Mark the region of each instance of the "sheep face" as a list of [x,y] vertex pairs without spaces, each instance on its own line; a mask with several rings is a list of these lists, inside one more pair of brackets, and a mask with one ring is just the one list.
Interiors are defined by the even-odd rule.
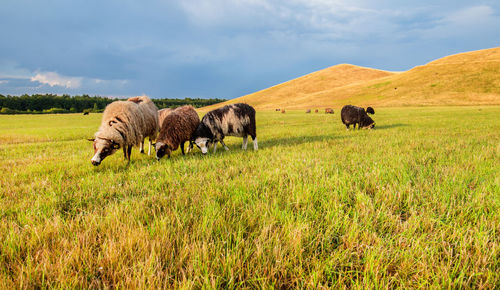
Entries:
[[362,121],[360,125],[362,129],[373,129],[375,126],[375,122],[370,117],[366,116]]
[[93,141],[94,155],[91,161],[94,166],[98,166],[107,156],[111,155],[117,151],[120,147],[120,145],[116,142],[112,140],[100,138],[98,138],[91,140]]
[[208,151],[209,146],[211,142],[212,141],[208,138],[203,137],[199,137],[195,139],[195,143],[197,147],[201,149],[202,154],[206,154]]
[[161,142],[157,142],[155,145],[156,155],[157,160],[161,160],[160,159],[167,154],[169,158],[171,153],[171,148],[166,144]]

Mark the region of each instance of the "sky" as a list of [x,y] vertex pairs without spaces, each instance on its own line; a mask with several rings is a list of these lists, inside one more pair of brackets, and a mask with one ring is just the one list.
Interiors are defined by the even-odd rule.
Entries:
[[146,95],[156,98],[233,98],[245,95],[336,64],[346,63],[392,71],[402,71],[451,54],[500,46],[500,1],[427,0],[415,1],[381,0],[239,0],[135,0],[0,0],[0,94],[16,95],[42,93],[120,97]]

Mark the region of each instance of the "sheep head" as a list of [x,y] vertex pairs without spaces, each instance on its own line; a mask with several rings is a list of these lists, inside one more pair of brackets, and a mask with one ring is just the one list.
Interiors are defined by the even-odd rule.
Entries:
[[97,137],[93,139],[88,139],[89,141],[93,141],[94,155],[91,161],[94,166],[98,166],[106,157],[113,154],[114,153],[121,147],[119,143],[111,139],[104,138],[100,137]]

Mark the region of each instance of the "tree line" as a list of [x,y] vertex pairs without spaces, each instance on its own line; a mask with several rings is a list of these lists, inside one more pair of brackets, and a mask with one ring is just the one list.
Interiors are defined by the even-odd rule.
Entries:
[[[127,100],[125,99],[113,99],[105,97],[84,95],[78,96],[46,94],[40,94],[16,96],[5,96],[0,94],[0,114],[11,114],[26,113],[30,114],[51,113],[69,113],[102,112],[108,104],[117,100]],[[176,99],[163,98],[165,99],[152,99],[156,106],[160,109],[169,107],[173,108],[184,105],[191,105],[195,107],[202,107],[226,101],[225,99],[215,98],[208,99],[192,98]]]

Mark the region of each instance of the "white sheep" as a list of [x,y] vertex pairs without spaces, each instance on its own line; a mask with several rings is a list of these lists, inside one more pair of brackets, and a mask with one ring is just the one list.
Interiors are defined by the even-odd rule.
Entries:
[[108,105],[104,111],[101,124],[98,131],[95,134],[95,138],[89,140],[93,141],[94,151],[94,156],[91,161],[93,165],[99,165],[104,158],[116,152],[119,148],[123,148],[124,156],[130,163],[131,150],[132,146],[140,146],[146,137],[149,137],[150,144],[156,137],[158,133],[158,109],[150,99],[145,96],[129,98],[127,101],[116,101]]

